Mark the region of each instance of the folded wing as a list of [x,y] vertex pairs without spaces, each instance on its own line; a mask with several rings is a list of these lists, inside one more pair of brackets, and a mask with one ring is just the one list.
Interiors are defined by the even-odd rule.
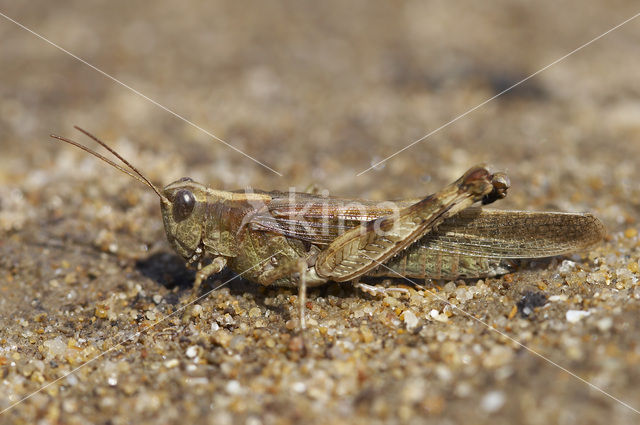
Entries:
[[[593,215],[585,213],[538,212],[499,210],[476,207],[471,207],[444,221],[436,230],[429,233],[416,242],[427,249],[444,253],[491,258],[540,258],[587,250],[602,240],[605,233],[604,225]],[[367,201],[332,198],[322,198],[305,194],[297,194],[297,201],[291,202],[286,196],[276,197],[267,205],[267,211],[252,218],[250,225],[255,230],[274,232],[322,246],[326,246],[346,231],[362,223],[392,214],[394,210],[389,205]],[[414,201],[398,201],[398,209],[404,208]]]

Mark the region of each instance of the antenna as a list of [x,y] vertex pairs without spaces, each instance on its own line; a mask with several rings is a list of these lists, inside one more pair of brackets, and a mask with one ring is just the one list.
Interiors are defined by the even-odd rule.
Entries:
[[163,203],[169,203],[168,199],[163,195],[158,188],[149,181],[139,170],[126,160],[112,148],[92,134],[85,130],[75,125],[74,128],[91,138],[102,146],[115,156],[133,171],[133,173],[111,160],[89,148],[79,143],[64,137],[51,134],[50,137],[67,143],[77,147],[107,163],[117,169],[144,184],[151,188],[159,197]]

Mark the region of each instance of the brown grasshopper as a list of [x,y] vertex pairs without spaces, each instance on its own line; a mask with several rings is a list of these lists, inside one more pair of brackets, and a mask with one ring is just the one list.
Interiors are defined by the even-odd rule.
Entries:
[[382,293],[386,290],[357,282],[361,276],[376,276],[444,279],[489,277],[509,273],[515,259],[549,257],[586,249],[603,239],[604,227],[597,218],[589,214],[492,210],[471,206],[477,202],[488,204],[504,197],[510,184],[505,173],[492,173],[483,166],[472,167],[457,180],[426,198],[381,203],[321,196],[309,193],[227,191],[215,190],[185,177],[161,189],[152,184],[144,175],[106,144],[86,131],[76,127],[80,131],[104,147],[130,169],[126,169],[85,146],[63,137],[52,135],[55,139],[69,143],[95,156],[151,188],[159,197],[166,234],[171,247],[191,265],[197,266],[194,295],[203,280],[227,267],[251,281],[264,285],[298,286],[299,290],[300,324],[304,330],[304,310],[306,287],[320,285],[329,281],[351,281],[367,292]]

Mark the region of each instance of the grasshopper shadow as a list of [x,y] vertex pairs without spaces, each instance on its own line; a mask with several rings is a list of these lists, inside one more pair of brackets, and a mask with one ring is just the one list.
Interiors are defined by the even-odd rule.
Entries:
[[[171,252],[158,252],[136,262],[136,269],[143,275],[170,290],[177,289],[172,296],[174,303],[179,303],[184,293],[192,291],[195,278],[195,271],[186,267],[185,263],[183,258]],[[223,272],[204,281],[196,297],[203,295],[210,290],[214,290],[221,285],[227,288],[233,296],[238,297],[249,294],[257,304],[284,316],[288,316],[289,312],[279,306],[270,305],[265,299],[275,297],[278,291],[286,291],[296,294],[297,288],[283,288],[271,287],[266,289],[261,289],[260,285],[247,281],[226,268]],[[337,284],[332,282],[308,290],[308,298],[311,302],[317,297],[326,297],[331,296],[342,299],[354,297],[377,298],[361,291],[348,283]],[[527,270],[534,272],[547,269],[551,260],[546,258],[533,261],[514,261],[514,271]],[[386,286],[396,286],[400,284],[431,290],[439,283],[444,285],[446,280],[427,283],[423,280],[419,279],[407,281],[403,279],[392,279],[392,284]],[[374,285],[380,285],[390,278],[378,277],[369,277],[365,282]],[[468,285],[473,285],[476,279],[465,279]]]
[[136,268],[141,274],[159,284],[169,289],[178,288],[182,290],[191,288],[195,279],[195,271],[188,269],[185,264],[184,259],[175,254],[168,252],[159,252],[136,262]]
[[[143,275],[156,283],[170,290],[175,290],[173,295],[167,294],[177,304],[182,297],[193,290],[196,271],[187,267],[183,258],[171,252],[158,252],[136,262],[136,269]],[[258,290],[259,286],[243,279],[227,269],[218,274],[204,281],[195,297],[199,297],[210,291],[222,286],[228,287],[231,293],[236,296],[240,296],[246,293],[251,293],[256,300],[264,304],[265,295]]]

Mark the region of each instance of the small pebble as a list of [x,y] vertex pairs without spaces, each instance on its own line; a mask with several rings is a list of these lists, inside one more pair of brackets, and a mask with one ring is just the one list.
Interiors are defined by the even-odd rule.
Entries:
[[410,310],[405,310],[403,314],[403,319],[407,330],[411,331],[415,329],[418,325],[419,324],[419,320],[417,316]]
[[445,284],[444,288],[443,288],[445,292],[450,293],[455,291],[456,289],[456,284],[452,281],[451,281],[446,284]]
[[79,381],[77,376],[75,375],[77,374],[71,374],[66,376],[66,381],[69,386],[73,386],[77,385]]
[[102,319],[106,319],[108,316],[108,309],[106,306],[102,305],[97,305],[95,308],[95,310],[94,315],[97,317]]
[[469,290],[465,287],[460,287],[455,290],[455,292],[457,300],[463,303],[472,299],[473,298],[473,294],[471,290]]
[[441,314],[438,310],[434,309],[432,309],[429,314],[429,316],[433,319],[437,321],[443,322],[447,322],[449,320],[448,319],[447,315],[443,314]]
[[586,311],[578,310],[568,310],[566,313],[566,320],[570,323],[576,323],[580,321],[581,319],[590,315],[590,312]]
[[197,356],[198,354],[198,346],[194,346],[196,345],[188,347],[185,353],[188,358],[193,358]]
[[62,337],[59,336],[55,338],[44,342],[43,345],[47,348],[50,355],[54,357],[63,357],[67,353],[68,347],[66,343],[64,342]]
[[558,268],[558,272],[563,276],[568,274],[573,271],[576,267],[576,263],[572,261],[568,260],[563,260],[561,264]]
[[610,282],[610,280],[609,273],[605,270],[597,270],[599,271],[592,272],[588,274],[586,279],[587,283],[592,284],[607,284],[607,286]]
[[596,325],[601,332],[606,332],[610,330],[613,324],[613,319],[610,317],[606,317],[601,319],[596,322]]
[[487,412],[492,413],[497,411],[502,408],[505,402],[505,394],[501,391],[491,391],[485,395],[481,401],[481,408]]
[[388,296],[383,299],[383,303],[389,306],[390,307],[397,307],[401,304],[399,300],[393,297],[389,296]]
[[215,331],[212,336],[211,338],[214,343],[224,348],[228,348],[233,336],[231,333],[224,329],[220,329],[216,331]]
[[567,301],[568,298],[567,295],[561,294],[563,295],[553,295],[548,298],[548,301],[553,302],[563,302]]
[[299,393],[303,393],[306,391],[307,387],[304,382],[294,382],[291,388],[294,392]]
[[194,304],[191,311],[193,317],[200,317],[203,311],[203,307],[199,304]]
[[227,392],[231,395],[240,395],[242,392],[242,388],[240,384],[237,380],[231,380],[226,384],[225,388]]
[[179,365],[179,360],[177,359],[170,359],[164,362],[164,366],[169,369],[172,368],[173,368]]

